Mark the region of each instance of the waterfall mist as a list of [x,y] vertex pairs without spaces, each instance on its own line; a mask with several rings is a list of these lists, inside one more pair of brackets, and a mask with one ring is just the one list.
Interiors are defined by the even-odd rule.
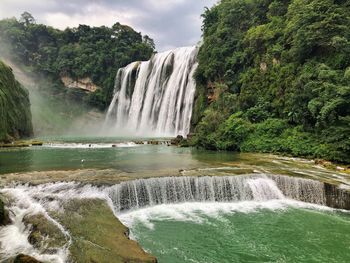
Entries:
[[153,55],[151,60],[143,62],[135,62],[119,70],[116,77],[114,95],[113,99],[109,107],[104,128],[109,130],[115,135],[154,136],[168,136],[181,135],[186,136],[189,132],[196,86],[193,76],[197,66],[196,57],[198,51],[197,47],[185,47]]
[[66,90],[58,90],[53,83],[48,77],[40,76],[32,72],[26,72],[24,68],[13,61],[7,51],[4,48],[0,50],[0,59],[4,61],[7,65],[11,67],[16,78],[28,91],[31,105],[32,120],[35,136],[60,135],[97,135],[104,120],[103,118],[103,114],[87,106],[82,103],[74,102],[62,93]]

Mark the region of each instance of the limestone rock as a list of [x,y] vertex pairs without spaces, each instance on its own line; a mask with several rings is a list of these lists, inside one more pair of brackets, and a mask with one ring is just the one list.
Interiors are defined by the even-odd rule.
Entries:
[[95,92],[95,91],[100,88],[92,82],[91,78],[87,77],[78,79],[74,79],[68,76],[63,76],[62,75],[61,80],[66,88],[76,89],[80,89],[89,92]]

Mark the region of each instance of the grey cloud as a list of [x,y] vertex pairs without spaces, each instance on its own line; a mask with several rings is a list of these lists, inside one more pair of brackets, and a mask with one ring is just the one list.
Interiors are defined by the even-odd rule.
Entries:
[[[200,39],[200,16],[206,6],[210,7],[215,4],[218,0],[113,0],[72,0],[68,1],[56,0],[0,0],[0,18],[12,16],[18,17],[24,11],[28,11],[32,13],[39,22],[48,22],[47,17],[56,14],[63,14],[68,18],[63,21],[55,21],[54,25],[59,26],[60,28],[76,26],[76,22],[69,18],[76,16],[79,18],[84,18],[84,21],[89,21],[89,16],[93,15],[93,8],[96,7],[107,13],[109,11],[115,11],[126,16],[130,14],[130,18],[126,19],[122,16],[116,17],[111,17],[110,21],[105,25],[110,26],[115,22],[128,23],[137,30],[152,37],[156,41],[157,49],[161,51],[171,47],[187,46],[196,44]],[[99,25],[95,22],[84,22],[91,25]],[[104,16],[104,13],[98,15]]]

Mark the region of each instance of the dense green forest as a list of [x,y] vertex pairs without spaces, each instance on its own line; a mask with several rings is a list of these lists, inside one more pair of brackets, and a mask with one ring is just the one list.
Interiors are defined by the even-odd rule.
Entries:
[[[136,60],[148,60],[154,51],[154,41],[147,36],[143,36],[128,26],[115,23],[111,28],[103,26],[99,27],[92,27],[85,25],[80,25],[76,28],[68,28],[62,31],[42,24],[38,24],[30,13],[24,12],[19,20],[15,18],[0,20],[0,54],[7,54],[15,63],[25,66],[27,71],[32,72],[50,82],[46,82],[40,86],[44,86],[55,95],[73,91],[65,90],[60,76],[68,76],[72,78],[79,78],[90,77],[94,83],[101,88],[83,98],[90,105],[96,106],[103,110],[108,106],[112,96],[115,76],[118,69]],[[77,97],[85,94],[72,94]]]
[[32,135],[33,131],[31,120],[31,115],[29,97],[28,93],[15,79],[11,69],[7,66],[0,60],[0,142],[9,142],[14,139],[18,139],[24,137],[28,137]]
[[191,143],[210,149],[286,153],[296,156],[304,156],[328,159],[343,162],[350,162],[350,2],[346,0],[222,0],[219,4],[205,11],[203,29],[204,42],[199,51],[199,65],[196,75],[197,82],[199,86],[193,120],[195,135]]

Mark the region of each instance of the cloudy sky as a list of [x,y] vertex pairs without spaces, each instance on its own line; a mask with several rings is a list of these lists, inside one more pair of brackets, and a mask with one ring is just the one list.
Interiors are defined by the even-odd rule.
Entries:
[[136,30],[148,35],[155,40],[158,51],[163,51],[171,48],[196,44],[200,40],[201,32],[201,20],[200,16],[205,7],[212,7],[218,0],[0,0],[0,18],[10,17],[14,16],[18,18],[23,11],[27,11],[31,13],[39,23],[47,24],[62,29],[68,27],[74,27],[80,24],[85,24],[97,26],[103,25],[110,26],[117,22],[130,25]]

